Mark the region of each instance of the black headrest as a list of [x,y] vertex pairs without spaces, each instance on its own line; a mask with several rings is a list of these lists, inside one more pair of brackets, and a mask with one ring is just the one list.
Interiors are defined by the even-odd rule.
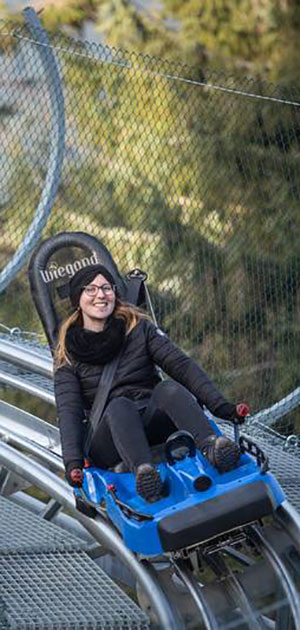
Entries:
[[55,347],[60,323],[63,319],[74,311],[68,296],[68,283],[70,279],[80,268],[92,264],[102,264],[109,270],[116,280],[118,291],[121,298],[126,299],[127,291],[127,284],[120,274],[112,256],[104,245],[94,237],[82,232],[62,232],[43,241],[35,251],[31,258],[28,271],[31,291],[34,302],[46,333],[51,350]]

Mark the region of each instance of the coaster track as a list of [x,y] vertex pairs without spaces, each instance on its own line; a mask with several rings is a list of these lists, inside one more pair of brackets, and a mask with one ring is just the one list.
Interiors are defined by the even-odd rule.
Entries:
[[[0,405],[0,464],[6,472],[6,479],[15,474],[45,492],[50,498],[48,505],[43,507],[43,516],[50,520],[62,506],[93,536],[96,543],[101,545],[102,553],[111,553],[127,566],[137,583],[137,595],[141,606],[149,613],[153,626],[165,629],[202,628],[213,630],[236,628],[286,630],[300,630],[300,603],[299,590],[300,564],[300,519],[296,511],[287,501],[277,510],[273,523],[253,523],[244,528],[230,532],[216,539],[209,540],[192,549],[186,549],[154,559],[146,559],[135,555],[126,548],[120,536],[108,521],[99,515],[93,521],[76,510],[72,490],[58,475],[63,472],[58,429],[44,421],[3,402]],[[12,351],[10,342],[0,341],[1,357],[11,361],[16,370],[23,368],[48,380],[52,373],[50,356],[43,355],[36,350],[19,346]],[[10,384],[19,387],[24,378],[15,374]],[[40,390],[44,388],[40,386],[35,389],[35,395],[40,396]],[[4,484],[5,476],[2,471],[0,491]]]

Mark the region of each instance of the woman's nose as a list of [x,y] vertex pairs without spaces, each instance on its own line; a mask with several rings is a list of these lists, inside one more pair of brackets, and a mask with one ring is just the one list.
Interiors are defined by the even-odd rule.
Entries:
[[97,290],[96,294],[97,296],[100,290],[102,294],[104,297],[106,294],[103,288],[104,287],[99,286],[98,288],[97,286]]

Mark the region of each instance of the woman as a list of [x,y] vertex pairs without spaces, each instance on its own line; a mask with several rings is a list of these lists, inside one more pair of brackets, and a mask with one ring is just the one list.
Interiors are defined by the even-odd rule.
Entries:
[[[136,490],[147,501],[154,501],[160,498],[162,490],[160,475],[153,463],[149,444],[161,442],[173,431],[184,429],[192,433],[197,447],[213,466],[223,473],[231,470],[237,466],[240,455],[238,446],[226,437],[216,435],[200,405],[205,405],[215,415],[222,418],[242,422],[249,409],[245,404],[235,405],[228,403],[199,366],[169,340],[167,336],[151,322],[143,311],[119,299],[114,278],[103,265],[90,265],[79,270],[70,281],[70,298],[75,311],[61,326],[56,352],[55,391],[67,480],[73,486],[81,486],[83,479],[84,456],[90,456],[94,465],[104,468],[114,467],[121,460],[136,476]],[[104,366],[120,353],[122,348],[121,354],[104,412],[94,435],[90,452],[86,453],[84,448],[87,427],[86,412],[91,409]],[[168,380],[161,381],[156,364],[175,381]]]

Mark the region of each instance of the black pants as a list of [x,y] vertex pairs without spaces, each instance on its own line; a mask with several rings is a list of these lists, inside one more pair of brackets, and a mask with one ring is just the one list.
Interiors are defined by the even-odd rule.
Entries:
[[101,420],[94,436],[90,454],[95,465],[106,468],[112,467],[122,459],[132,472],[142,463],[151,462],[151,455],[150,446],[165,441],[170,434],[179,429],[184,429],[192,433],[195,439],[201,441],[214,431],[201,408],[195,399],[186,388],[177,383],[170,380],[165,380],[158,384],[154,389],[150,398],[146,400],[144,409],[138,409],[141,404],[124,397],[114,398],[108,405]]

